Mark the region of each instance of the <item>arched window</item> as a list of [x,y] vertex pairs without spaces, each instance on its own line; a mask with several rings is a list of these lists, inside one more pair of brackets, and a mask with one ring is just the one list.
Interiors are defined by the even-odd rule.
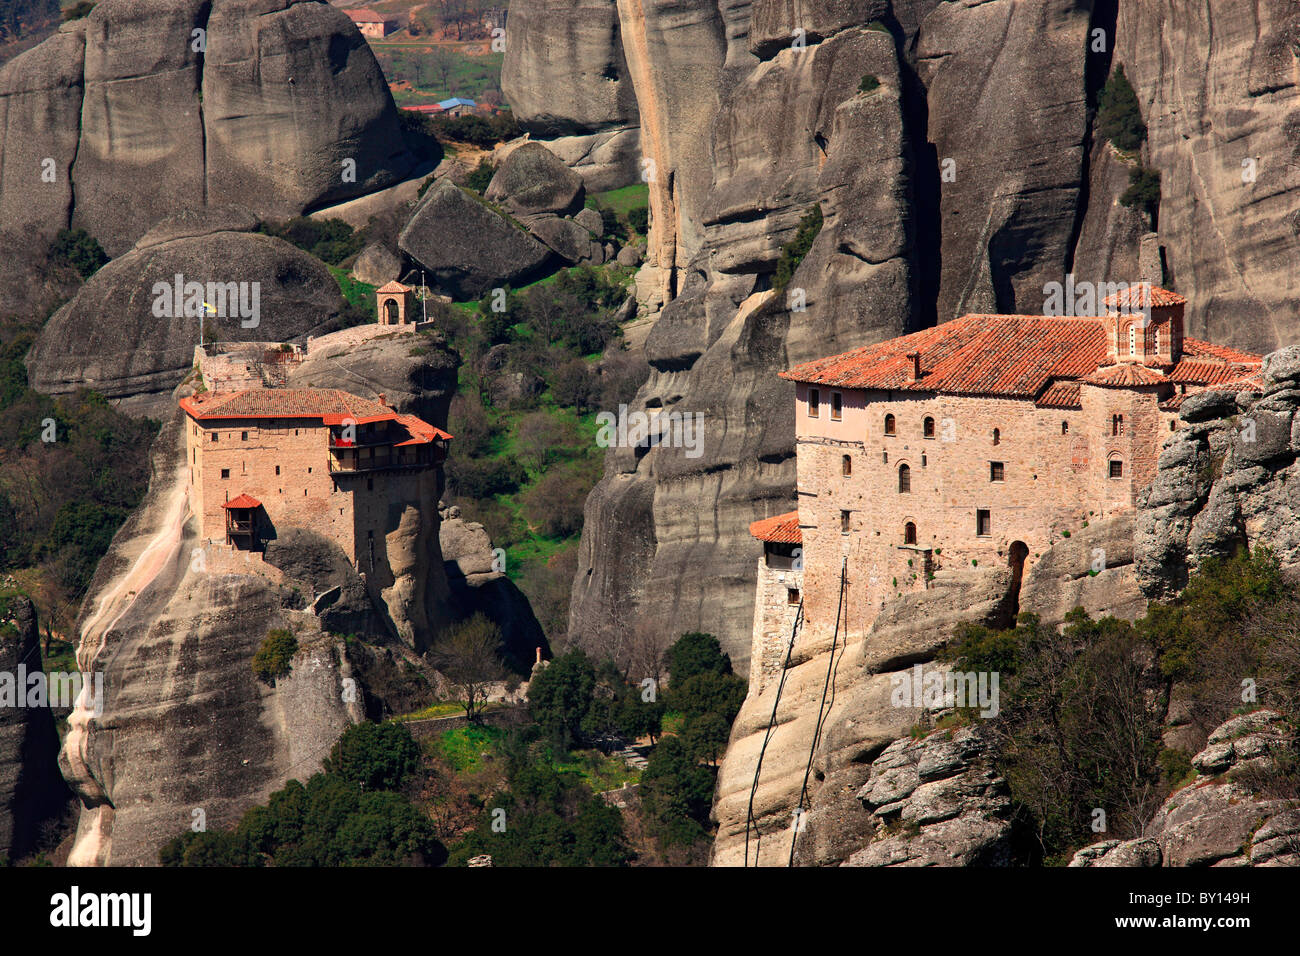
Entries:
[[896,434],[896,425],[895,416],[892,414],[886,414],[884,421],[884,434],[892,436]]
[[1109,459],[1109,470],[1108,477],[1114,479],[1118,479],[1123,477],[1123,463],[1121,459],[1115,458]]
[[1155,349],[1158,353],[1161,349],[1162,339],[1162,332],[1158,328],[1155,332],[1154,337]]
[[904,543],[910,545],[916,545],[916,527],[914,523],[909,521],[905,523],[904,530]]
[[1120,436],[1123,432],[1123,418],[1122,414],[1116,414],[1112,416],[1112,436]]
[[846,454],[842,456],[842,476],[850,476],[852,472],[852,460],[851,456]]
[[899,493],[910,493],[911,489],[910,484],[910,467],[906,464],[899,465],[898,476],[898,489]]
[[1129,336],[1129,356],[1136,356],[1137,352],[1136,343],[1136,326],[1130,325],[1128,330]]
[[933,417],[926,417],[923,421],[923,437],[928,438],[934,438],[935,432],[935,423]]
[[1068,421],[1061,421],[1061,434],[1063,435],[1068,434],[1069,426]]
[[1000,443],[1000,430],[995,428],[992,433],[992,444],[997,445]]

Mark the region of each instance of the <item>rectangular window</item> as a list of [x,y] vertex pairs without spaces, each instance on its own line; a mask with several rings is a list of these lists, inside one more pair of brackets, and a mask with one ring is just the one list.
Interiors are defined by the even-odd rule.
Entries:
[[810,389],[808,400],[808,417],[813,418],[819,417],[820,405],[820,393],[818,389]]
[[1123,464],[1121,460],[1111,460],[1109,463],[1109,477],[1113,479],[1122,478],[1123,476]]
[[842,419],[842,395],[838,392],[831,392],[831,419],[837,421]]
[[846,510],[842,510],[840,524],[842,534],[848,534],[850,529],[850,511]]
[[229,479],[230,475],[230,469],[220,469],[220,477],[223,479]]
[[275,465],[275,473],[277,476],[281,474],[281,469],[279,465]]
[[218,440],[218,435],[215,431],[210,435],[211,442],[216,443]]
[[787,591],[787,603],[790,605],[798,605],[800,601],[800,589],[790,588]]
[[1004,462],[991,461],[990,464],[990,482],[1002,482],[1004,479]]
[[246,431],[241,431],[241,441],[247,441],[250,434]]
[[991,514],[989,510],[985,509],[977,509],[976,515],[977,523],[977,536],[981,536],[985,537],[991,535]]

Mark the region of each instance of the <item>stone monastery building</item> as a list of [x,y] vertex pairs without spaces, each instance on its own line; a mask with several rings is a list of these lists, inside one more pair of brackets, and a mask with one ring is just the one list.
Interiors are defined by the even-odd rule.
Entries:
[[240,550],[257,552],[283,526],[307,528],[332,539],[373,585],[381,587],[392,578],[384,542],[409,507],[431,509],[437,497],[436,470],[446,457],[449,434],[412,415],[399,414],[382,400],[371,401],[337,389],[255,388],[223,393],[201,393],[179,400],[185,413],[190,505],[202,540]]
[[1186,396],[1208,388],[1258,392],[1261,357],[1183,337],[1184,297],[1164,289],[1136,286],[1103,300],[1112,313],[1097,317],[974,314],[922,331],[797,366],[780,375],[796,383],[797,511],[754,522],[749,532],[764,543],[756,599],[753,658],[764,672],[780,660],[801,607],[804,629],[829,638],[838,625],[840,636],[865,633],[886,599],[926,587],[937,570],[1012,565],[1017,577],[1064,532],[1134,507],[1137,495],[1152,482],[1162,441],[1180,425],[1179,408]]

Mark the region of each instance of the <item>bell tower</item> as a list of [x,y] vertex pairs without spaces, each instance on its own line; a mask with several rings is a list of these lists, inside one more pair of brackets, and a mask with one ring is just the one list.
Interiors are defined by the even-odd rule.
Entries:
[[402,325],[415,320],[410,317],[409,307],[412,300],[412,289],[395,281],[391,281],[376,290],[377,304],[377,320],[379,325]]

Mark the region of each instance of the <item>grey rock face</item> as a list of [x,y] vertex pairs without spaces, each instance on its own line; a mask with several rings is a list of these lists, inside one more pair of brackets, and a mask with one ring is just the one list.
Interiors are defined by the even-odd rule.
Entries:
[[254,282],[257,290],[257,325],[246,328],[237,308],[227,307],[225,318],[206,316],[204,326],[225,341],[294,341],[326,330],[343,306],[337,283],[322,263],[278,238],[242,233],[219,233],[207,236],[172,240],[118,257],[88,280],[74,299],[57,312],[44,327],[27,358],[31,387],[48,394],[65,394],[83,387],[93,388],[109,398],[123,401],[125,411],[165,418],[171,411],[171,391],[191,368],[199,331],[197,317],[155,315],[158,297],[157,284],[172,290],[178,273],[186,282],[245,283],[246,302],[253,303]]
[[11,690],[20,700],[9,700],[0,710],[0,854],[13,863],[34,849],[42,822],[58,816],[71,796],[58,771],[57,762],[59,742],[51,709],[46,706],[28,706],[28,685],[19,673],[32,674],[41,670],[40,645],[35,611],[28,597],[19,595],[0,601],[0,669],[12,681]]
[[585,192],[582,178],[540,143],[527,142],[512,151],[496,171],[484,195],[488,200],[505,204],[510,210],[520,215],[530,215],[542,213],[567,214],[581,209]]
[[551,251],[509,220],[450,182],[441,179],[428,190],[399,238],[399,249],[429,271],[434,286],[458,300],[479,297],[492,287],[521,284],[543,273],[552,257]]
[[401,261],[397,254],[382,244],[372,243],[362,250],[355,261],[351,273],[352,278],[372,285],[381,286],[401,276]]
[[1208,556],[1229,554],[1237,545],[1263,543],[1273,550],[1285,570],[1300,566],[1300,495],[1296,483],[1300,436],[1295,426],[1300,390],[1294,389],[1295,350],[1289,349],[1265,357],[1265,388],[1262,396],[1208,391],[1183,401],[1183,413],[1192,423],[1170,437],[1158,460],[1157,476],[1139,502],[1135,543],[1137,581],[1148,598],[1169,598],[1184,586],[1190,573]]
[[1261,710],[1227,720],[1210,735],[1207,747],[1191,760],[1199,775],[1192,783],[1170,796],[1156,814],[1142,839],[1099,843],[1077,852],[1070,866],[1300,866],[1300,812],[1291,801],[1266,798],[1234,779],[1235,772],[1249,766],[1268,767],[1276,754],[1283,753],[1294,744],[1279,713]]
[[1088,527],[1074,529],[1070,538],[1057,540],[1030,569],[1020,592],[1020,607],[1033,610],[1045,622],[1060,623],[1074,607],[1081,607],[1093,617],[1108,615],[1134,621],[1145,612],[1147,603],[1138,586],[1134,558],[1134,516],[1129,512],[1114,517],[1090,523]]
[[525,223],[530,233],[570,264],[603,259],[603,253],[599,245],[591,241],[590,232],[576,221],[550,215],[528,217]]
[[[1115,55],[1138,91],[1147,125],[1146,164],[1162,171],[1159,231],[1178,290],[1188,297],[1187,334],[1263,353],[1295,340],[1300,324],[1296,303],[1300,290],[1294,270],[1281,264],[1294,260],[1300,245],[1296,224],[1300,169],[1296,164],[1300,98],[1292,52],[1300,15],[1293,4],[1275,0],[1245,6],[1228,0],[1211,0],[1199,16],[1189,17],[1175,0],[1157,0],[1151,3],[1119,5]],[[1205,81],[1188,87],[1177,78],[1193,69]]]
[[222,232],[254,232],[262,221],[252,210],[244,206],[229,205],[225,206],[211,206],[185,210],[158,223],[137,241],[134,248],[138,250],[145,249],[178,239],[201,237]]
[[[64,226],[85,227],[111,255],[120,255],[151,227],[181,209],[241,202],[265,217],[289,218],[310,208],[373,191],[397,181],[411,169],[392,100],[371,51],[343,12],[325,3],[278,0],[102,0],[88,16],[0,69],[0,225],[28,230],[47,241]],[[45,158],[52,159],[53,182],[41,178]]]
[[987,745],[975,727],[935,733],[921,740],[903,739],[890,744],[871,765],[870,777],[856,795],[872,816],[876,832],[866,846],[852,853],[844,866],[1010,865],[1012,858],[1011,802],[1005,781],[987,767]]

